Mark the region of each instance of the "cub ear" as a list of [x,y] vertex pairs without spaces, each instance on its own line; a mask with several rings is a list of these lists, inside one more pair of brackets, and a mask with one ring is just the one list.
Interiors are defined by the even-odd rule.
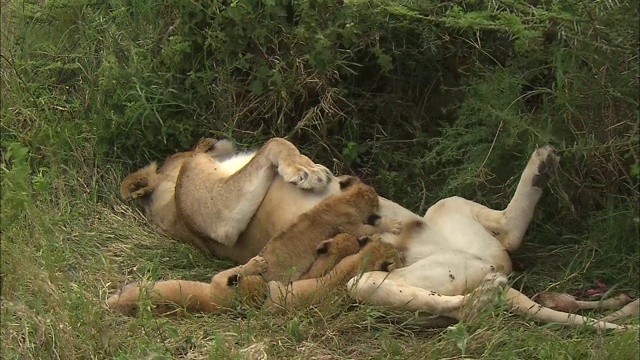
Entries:
[[154,162],[149,165],[135,172],[128,175],[122,182],[120,190],[120,194],[123,199],[127,201],[146,196],[152,193],[157,183],[157,164]]
[[232,287],[238,286],[240,279],[238,274],[234,274],[230,276],[229,276],[227,280],[227,286]]
[[389,272],[390,272],[396,269],[396,267],[395,262],[391,261],[383,261],[381,265],[380,271]]
[[361,181],[359,177],[348,175],[343,175],[337,177],[340,188],[343,191],[356,184],[361,183]]
[[372,241],[371,237],[367,236],[362,236],[357,239],[358,241],[360,249],[368,244]]
[[373,214],[368,217],[366,224],[374,226],[376,226],[380,224],[381,218],[378,214]]
[[328,239],[330,240],[325,240],[319,243],[316,249],[316,252],[318,255],[323,254],[327,254],[329,251],[333,241],[332,239]]

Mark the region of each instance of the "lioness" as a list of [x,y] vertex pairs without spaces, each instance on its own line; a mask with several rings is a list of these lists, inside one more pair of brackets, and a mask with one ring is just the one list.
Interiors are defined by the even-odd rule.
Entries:
[[[267,240],[293,223],[297,217],[325,199],[340,192],[340,187],[334,176],[323,166],[314,164],[285,139],[273,139],[257,152],[239,154],[219,161],[204,153],[181,153],[169,158],[157,172],[157,180],[149,182],[149,191],[138,197],[145,205],[146,214],[150,221],[177,238],[208,250],[217,256],[244,263],[261,250]],[[554,173],[558,160],[551,146],[545,146],[534,151],[522,175],[514,196],[505,210],[498,211],[460,197],[453,197],[441,200],[431,207],[422,218],[392,201],[381,197],[379,214],[383,218],[392,218],[406,224],[422,219],[426,225],[407,242],[404,267],[390,272],[369,272],[357,281],[353,278],[348,285],[351,296],[361,301],[391,307],[422,311],[464,319],[474,315],[460,308],[468,302],[460,302],[460,297],[503,284],[513,268],[507,252],[518,249],[542,193],[542,188]],[[586,324],[597,328],[624,329],[618,325],[543,307],[511,287],[506,294],[508,305],[517,313],[529,315],[538,321],[577,325]],[[396,233],[381,234],[384,241],[394,244],[400,240]]]

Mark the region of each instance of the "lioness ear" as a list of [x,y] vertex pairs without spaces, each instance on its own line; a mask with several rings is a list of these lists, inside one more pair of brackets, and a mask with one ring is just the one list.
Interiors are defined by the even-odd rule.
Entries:
[[358,177],[349,175],[344,175],[337,177],[340,187],[341,190],[345,190],[354,185],[361,182],[361,181]]
[[153,191],[157,182],[157,164],[154,162],[149,165],[127,176],[122,182],[120,190],[120,194],[123,199],[127,201],[148,195]]
[[329,252],[331,245],[331,243],[334,241],[331,239],[327,240],[325,240],[319,243],[316,249],[316,253],[319,254],[325,254]]
[[207,154],[212,157],[216,159],[221,160],[229,157],[233,155],[235,151],[235,147],[233,143],[229,140],[223,139],[216,142],[212,149],[209,150]]
[[195,153],[205,153],[211,151],[216,146],[217,140],[212,138],[202,138],[198,140],[198,142],[193,146],[194,147],[190,150]]

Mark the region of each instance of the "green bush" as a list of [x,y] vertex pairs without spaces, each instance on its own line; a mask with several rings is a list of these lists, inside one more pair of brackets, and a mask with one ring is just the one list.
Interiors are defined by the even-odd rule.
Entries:
[[[425,181],[429,188],[447,183],[447,193],[475,191],[478,179],[513,176],[512,165],[522,163],[535,146],[552,141],[560,147],[568,174],[579,181],[590,176],[613,192],[629,190],[637,179],[637,135],[632,131],[637,124],[635,21],[638,10],[629,3],[540,2],[508,1],[502,3],[379,0],[363,1],[170,1],[160,4],[145,0],[86,3],[66,0],[12,10],[19,15],[13,23],[15,29],[28,28],[31,38],[9,44],[14,68],[22,77],[21,86],[43,107],[76,111],[80,122],[25,129],[31,141],[57,141],[63,134],[93,134],[100,166],[108,164],[115,158],[139,164],[190,146],[196,137],[206,135],[225,137],[255,147],[271,136],[285,136],[338,171],[356,171],[372,179],[379,176],[383,192],[410,199],[410,191],[422,191],[411,179]],[[609,175],[596,169],[606,165]]]

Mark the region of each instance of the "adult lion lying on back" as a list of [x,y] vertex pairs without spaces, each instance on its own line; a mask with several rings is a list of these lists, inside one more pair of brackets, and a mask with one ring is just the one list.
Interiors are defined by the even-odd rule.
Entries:
[[[325,167],[313,163],[288,142],[282,139],[271,139],[260,151],[230,156],[230,143],[213,144],[169,157],[159,170],[154,164],[128,176],[124,181],[121,192],[125,199],[140,198],[150,221],[173,236],[218,256],[244,263],[257,254],[268,240],[295,222],[297,217],[325,199],[340,192],[340,182]],[[432,206],[422,218],[397,204],[381,197],[379,216],[398,220],[404,224],[414,224],[420,219],[424,224],[407,239],[392,233],[383,234],[382,239],[403,249],[406,266],[388,273],[377,271],[367,273],[358,281],[351,279],[349,286],[350,295],[360,301],[389,307],[423,311],[461,320],[474,317],[483,306],[483,296],[462,296],[487,292],[503,285],[512,268],[507,251],[515,251],[520,245],[544,186],[553,174],[558,159],[549,145],[535,151],[525,169],[513,198],[505,210],[497,211],[459,197],[446,198]],[[529,315],[541,322],[552,322],[574,325],[587,324],[597,328],[624,329],[618,325],[557,311],[541,306],[511,287],[507,292],[508,303],[515,312]]]

